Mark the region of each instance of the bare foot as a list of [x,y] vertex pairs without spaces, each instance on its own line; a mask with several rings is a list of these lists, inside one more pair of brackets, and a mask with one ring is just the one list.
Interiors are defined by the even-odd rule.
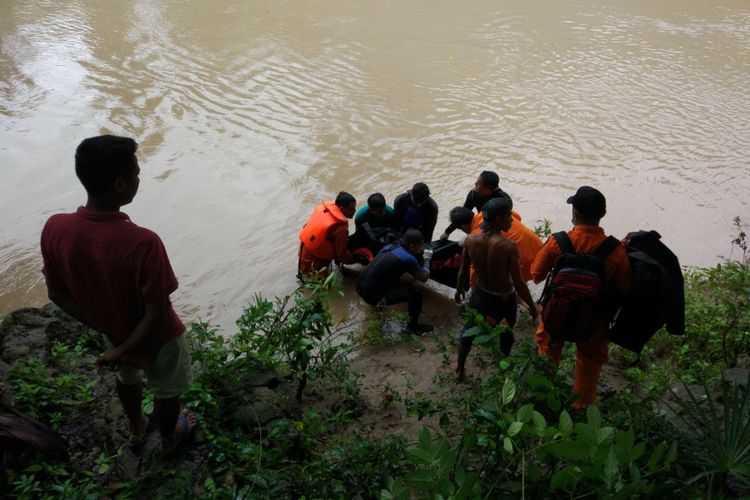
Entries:
[[136,425],[130,424],[130,438],[127,446],[134,452],[138,452],[145,443],[148,436],[149,424],[149,418],[145,415],[141,414],[141,417]]
[[459,369],[458,365],[455,363],[451,365],[456,376],[458,382],[464,382],[465,380],[465,372],[463,369]]
[[173,452],[179,445],[189,437],[198,425],[197,418],[195,414],[187,409],[183,409],[178,416],[174,433],[171,440],[168,442],[163,443],[162,448],[165,454]]

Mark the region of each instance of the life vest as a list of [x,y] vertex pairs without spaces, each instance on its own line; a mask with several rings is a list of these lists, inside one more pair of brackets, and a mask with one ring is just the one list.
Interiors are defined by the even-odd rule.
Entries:
[[318,259],[330,261],[334,260],[334,245],[328,238],[328,231],[334,226],[341,224],[348,224],[348,220],[339,207],[332,200],[326,200],[315,207],[309,219],[300,231],[299,237],[306,250]]

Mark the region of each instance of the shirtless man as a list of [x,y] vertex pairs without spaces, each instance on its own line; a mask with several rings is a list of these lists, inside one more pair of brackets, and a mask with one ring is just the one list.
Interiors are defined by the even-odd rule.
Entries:
[[[517,309],[516,304],[516,292],[527,307],[533,324],[537,317],[537,310],[526,284],[521,276],[518,247],[515,242],[500,235],[499,231],[507,231],[512,223],[512,201],[505,198],[496,198],[488,201],[482,209],[483,221],[480,227],[482,231],[468,236],[465,241],[455,298],[457,303],[461,303],[469,286],[469,268],[474,265],[477,281],[474,291],[467,305],[477,310],[489,324],[497,324],[505,319],[510,329],[515,325]],[[465,374],[465,363],[473,341],[473,336],[465,336],[465,332],[473,325],[466,325],[459,336],[456,372],[459,379],[463,379]],[[501,336],[501,350],[505,355],[509,355],[514,338],[512,332],[506,330]]]

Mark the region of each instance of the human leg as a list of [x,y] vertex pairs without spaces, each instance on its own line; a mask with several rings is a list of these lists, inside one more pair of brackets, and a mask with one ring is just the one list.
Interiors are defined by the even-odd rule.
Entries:
[[404,285],[392,288],[388,290],[384,293],[383,300],[387,305],[391,305],[399,303],[407,302],[409,318],[407,328],[416,333],[424,333],[432,330],[432,326],[419,324],[419,319],[423,304],[423,294],[416,288]]
[[118,376],[116,383],[116,390],[129,424],[131,436],[131,442],[135,444],[143,441],[147,433],[149,419],[143,414],[142,407],[143,383],[140,381],[127,385],[122,382]]
[[575,376],[573,390],[574,394],[581,396],[571,405],[575,408],[584,408],[594,403],[597,397],[597,387],[602,367],[608,358],[608,346],[605,334],[599,332],[593,336],[588,341],[576,343],[577,349]]
[[192,386],[192,376],[190,364],[190,355],[184,335],[164,345],[146,372],[147,381],[154,394],[154,411],[151,418],[162,435],[162,448],[166,450],[173,449],[175,445],[181,441],[183,437],[191,432],[197,424],[196,416],[186,410],[181,411],[180,395]]
[[465,363],[472,346],[472,342],[463,342],[460,338],[459,340],[457,350],[457,362],[455,371],[456,375],[459,380],[464,380],[465,376]]
[[512,329],[515,325],[517,318],[517,311],[516,294],[514,293],[512,297],[502,300],[496,301],[491,313],[496,322],[500,323],[504,320],[507,324],[507,328],[502,331],[500,335],[501,352],[506,356],[510,355],[514,339]]
[[544,325],[540,317],[535,337],[538,348],[539,355],[544,356],[549,356],[554,364],[559,366],[562,350],[564,346],[564,341],[553,340],[544,328]]

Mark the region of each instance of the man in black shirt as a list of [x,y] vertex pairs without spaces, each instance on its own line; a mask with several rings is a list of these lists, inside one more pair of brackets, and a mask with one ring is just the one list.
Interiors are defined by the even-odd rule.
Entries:
[[394,201],[394,229],[403,233],[406,229],[413,228],[418,229],[422,234],[425,242],[431,242],[437,220],[438,212],[438,208],[437,204],[430,196],[430,191],[426,183],[418,182],[410,190],[397,196]]
[[[485,203],[491,199],[498,198],[505,198],[511,200],[510,196],[499,187],[499,177],[495,172],[489,171],[482,171],[479,175],[475,183],[475,188],[468,193],[463,206],[468,209],[472,210],[476,209],[477,213],[480,213]],[[440,238],[444,240],[448,238],[453,231],[458,227],[451,223],[446,229]]]

